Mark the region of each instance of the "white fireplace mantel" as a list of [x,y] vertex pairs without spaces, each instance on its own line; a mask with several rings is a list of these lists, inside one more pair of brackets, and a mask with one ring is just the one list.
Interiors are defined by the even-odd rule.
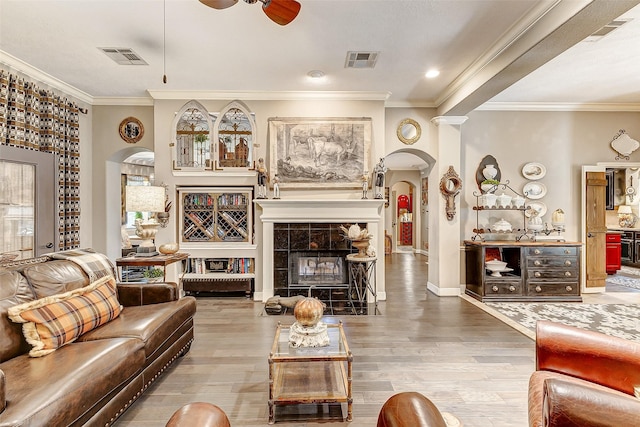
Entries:
[[256,215],[262,223],[262,291],[261,300],[265,301],[274,295],[273,279],[274,223],[314,222],[319,223],[343,223],[347,224],[360,223],[366,223],[369,233],[373,235],[371,243],[375,250],[380,262],[377,263],[376,278],[378,300],[385,300],[386,296],[384,288],[384,248],[383,211],[385,200],[381,199],[255,199],[254,203],[262,210]]

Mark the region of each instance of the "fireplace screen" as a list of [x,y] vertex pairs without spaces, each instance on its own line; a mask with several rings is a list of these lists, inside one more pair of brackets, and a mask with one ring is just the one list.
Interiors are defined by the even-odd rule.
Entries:
[[297,276],[297,284],[309,285],[318,284],[341,284],[345,283],[344,265],[343,257],[338,256],[298,256],[294,276]]

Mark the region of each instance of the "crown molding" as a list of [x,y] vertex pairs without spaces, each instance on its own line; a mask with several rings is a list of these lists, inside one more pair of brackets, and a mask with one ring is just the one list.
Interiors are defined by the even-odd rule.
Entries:
[[640,111],[640,103],[571,103],[537,102],[486,102],[473,111],[561,111],[584,112],[636,112]]
[[14,71],[24,75],[28,79],[36,81],[45,85],[49,88],[58,90],[79,101],[89,104],[93,104],[93,97],[87,93],[68,84],[23,61],[4,51],[0,50],[0,63],[9,68],[9,71]]
[[246,91],[242,92],[230,91],[180,91],[148,90],[148,92],[153,99],[158,100],[194,99],[205,100],[222,100],[237,99],[257,101],[263,100],[267,101],[288,100],[320,100],[363,101],[385,101],[390,97],[390,92],[382,92],[364,91],[360,92],[338,91],[275,91],[271,92],[263,91]]
[[439,116],[437,117],[433,117],[430,121],[437,126],[442,124],[457,125],[462,125],[468,120],[468,116]]
[[437,105],[432,101],[389,101],[385,103],[385,107],[390,108],[437,108]]
[[154,100],[149,97],[94,97],[93,105],[96,106],[154,106]]

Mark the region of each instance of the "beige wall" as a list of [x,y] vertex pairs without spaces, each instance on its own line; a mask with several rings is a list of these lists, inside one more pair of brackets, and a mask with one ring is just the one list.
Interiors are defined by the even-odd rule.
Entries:
[[[121,242],[120,233],[121,222],[120,213],[121,198],[120,193],[120,164],[125,158],[139,151],[154,150],[154,126],[153,107],[147,106],[93,106],[92,145],[92,164],[85,172],[90,173],[92,180],[90,187],[82,185],[81,190],[81,197],[91,199],[92,225],[92,247],[100,252],[106,253],[110,258],[114,259],[120,255]],[[144,129],[144,136],[137,144],[126,143],[119,135],[119,126],[122,120],[130,116],[136,117],[142,122]]]
[[[625,129],[632,138],[640,139],[640,113],[600,112],[515,112],[475,111],[468,115],[469,119],[462,127],[462,159],[464,188],[460,203],[462,219],[461,240],[469,239],[476,224],[476,213],[472,209],[476,202],[473,192],[478,190],[475,180],[476,171],[482,158],[488,154],[495,156],[502,174],[502,181],[508,181],[516,191],[521,192],[528,180],[522,176],[521,169],[527,162],[540,162],[547,168],[546,176],[539,181],[547,186],[547,195],[540,200],[547,205],[548,211],[542,220],[550,223],[551,213],[558,208],[564,209],[566,216],[566,239],[580,241],[581,165],[595,165],[599,162],[615,162],[616,153],[610,148],[610,142],[620,129]],[[480,223],[491,223],[503,216],[515,226],[522,226],[522,217],[514,212],[481,214]],[[640,150],[630,156],[632,162],[640,162]]]

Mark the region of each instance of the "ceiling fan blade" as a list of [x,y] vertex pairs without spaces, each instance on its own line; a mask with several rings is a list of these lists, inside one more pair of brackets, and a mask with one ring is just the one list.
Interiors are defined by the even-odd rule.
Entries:
[[293,21],[299,13],[301,6],[299,2],[295,0],[267,0],[263,2],[263,10],[270,19],[280,25],[286,25]]
[[237,0],[199,0],[201,3],[212,8],[219,9],[224,9],[230,7],[234,5],[239,1]]

